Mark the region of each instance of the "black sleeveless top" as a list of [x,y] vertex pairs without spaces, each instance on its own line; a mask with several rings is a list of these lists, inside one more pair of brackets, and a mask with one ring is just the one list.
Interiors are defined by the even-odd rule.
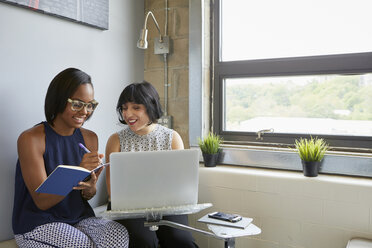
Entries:
[[[36,227],[47,223],[56,222],[61,222],[73,225],[86,218],[94,216],[94,212],[88,202],[82,198],[80,190],[73,190],[58,204],[45,211],[41,210],[35,205],[23,179],[19,159],[16,166],[15,185],[15,190],[12,223],[14,234],[22,234],[31,231]],[[56,133],[46,122],[42,122],[45,130],[45,152],[43,156],[47,175],[49,175],[57,166],[62,164],[67,165],[79,165],[85,152],[79,147],[79,143],[85,144],[80,129],[76,129],[71,136],[62,136]]]

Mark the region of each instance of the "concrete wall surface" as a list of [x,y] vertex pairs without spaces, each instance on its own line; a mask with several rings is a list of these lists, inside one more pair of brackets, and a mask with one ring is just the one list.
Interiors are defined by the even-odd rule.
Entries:
[[[142,27],[144,19],[144,0],[110,0],[109,7],[109,29],[105,31],[52,16],[0,2],[0,69],[1,73],[0,84],[0,156],[1,160],[0,187],[0,241],[12,238],[11,221],[14,191],[14,177],[17,154],[16,140],[21,132],[44,120],[44,101],[47,88],[50,82],[57,73],[68,67],[76,67],[91,75],[95,90],[95,98],[100,103],[92,118],[83,126],[96,132],[99,138],[99,152],[104,153],[105,145],[109,135],[120,129],[115,110],[117,100],[121,91],[125,85],[135,81],[144,80],[144,52],[136,47],[139,31]],[[98,183],[100,188],[96,196],[90,201],[94,207],[106,201],[107,195],[102,174]]]

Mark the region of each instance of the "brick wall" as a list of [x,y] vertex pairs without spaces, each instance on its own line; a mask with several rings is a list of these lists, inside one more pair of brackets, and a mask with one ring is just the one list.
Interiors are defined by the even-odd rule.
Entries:
[[[168,63],[168,115],[173,116],[173,128],[181,135],[186,149],[189,147],[188,126],[189,121],[188,110],[188,100],[189,61],[188,57],[189,53],[189,0],[172,0],[168,2],[168,35],[170,38],[170,52],[167,57]],[[154,54],[154,38],[160,36],[153,21],[149,19],[147,25],[148,31],[148,48],[145,52],[145,61],[144,76],[145,80],[153,84],[159,93],[162,105],[164,108],[164,59],[163,55],[158,55]],[[162,34],[164,35],[165,29],[165,0],[145,0],[145,13],[152,11],[157,20]]]

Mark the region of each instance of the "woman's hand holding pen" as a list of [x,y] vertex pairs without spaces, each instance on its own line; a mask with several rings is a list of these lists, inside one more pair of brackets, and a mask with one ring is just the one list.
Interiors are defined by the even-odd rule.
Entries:
[[87,153],[85,154],[84,154],[83,158],[80,164],[80,166],[89,170],[91,170],[95,169],[98,165],[102,164],[102,158],[105,156],[102,154],[97,153],[99,152],[92,152],[86,147],[81,143],[77,144]]
[[[103,167],[96,172],[92,172],[88,180],[80,182],[78,186],[74,187],[73,189],[77,190],[81,190],[81,193],[83,198],[88,200],[92,198],[96,193],[96,184],[97,180],[103,169]],[[80,164],[80,166],[87,169],[91,171],[101,164],[102,164],[102,159],[104,155],[97,152],[92,152],[87,149],[83,144],[79,143],[79,146],[87,152],[85,153]]]
[[80,166],[87,169],[91,171],[101,164],[102,164],[102,158],[105,156],[102,154],[97,153],[99,152],[91,152],[84,154],[84,155],[80,164]]
[[[92,198],[96,193],[96,184],[97,180],[103,169],[103,167],[96,172],[92,172],[89,178],[89,180],[80,182],[78,183],[80,184],[72,189],[77,190],[81,190],[81,195],[82,193],[83,198],[88,200]],[[83,158],[80,165],[81,166],[89,170],[92,170],[102,163],[101,159],[103,158],[103,154],[98,154],[98,152],[90,152],[92,153],[88,153],[84,154]]]

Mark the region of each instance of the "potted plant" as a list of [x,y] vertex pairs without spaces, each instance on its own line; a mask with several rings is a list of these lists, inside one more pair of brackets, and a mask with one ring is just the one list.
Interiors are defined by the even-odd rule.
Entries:
[[328,144],[321,138],[315,138],[311,137],[310,139],[300,138],[299,140],[295,140],[295,146],[296,150],[300,157],[302,162],[303,170],[304,175],[308,177],[317,177],[318,173],[322,159],[323,159],[326,152],[329,148]]
[[218,162],[221,149],[220,150],[220,145],[222,142],[222,138],[218,135],[214,134],[210,132],[203,140],[199,138],[198,137],[198,142],[200,149],[201,149],[204,161],[204,165],[207,167],[215,167]]

